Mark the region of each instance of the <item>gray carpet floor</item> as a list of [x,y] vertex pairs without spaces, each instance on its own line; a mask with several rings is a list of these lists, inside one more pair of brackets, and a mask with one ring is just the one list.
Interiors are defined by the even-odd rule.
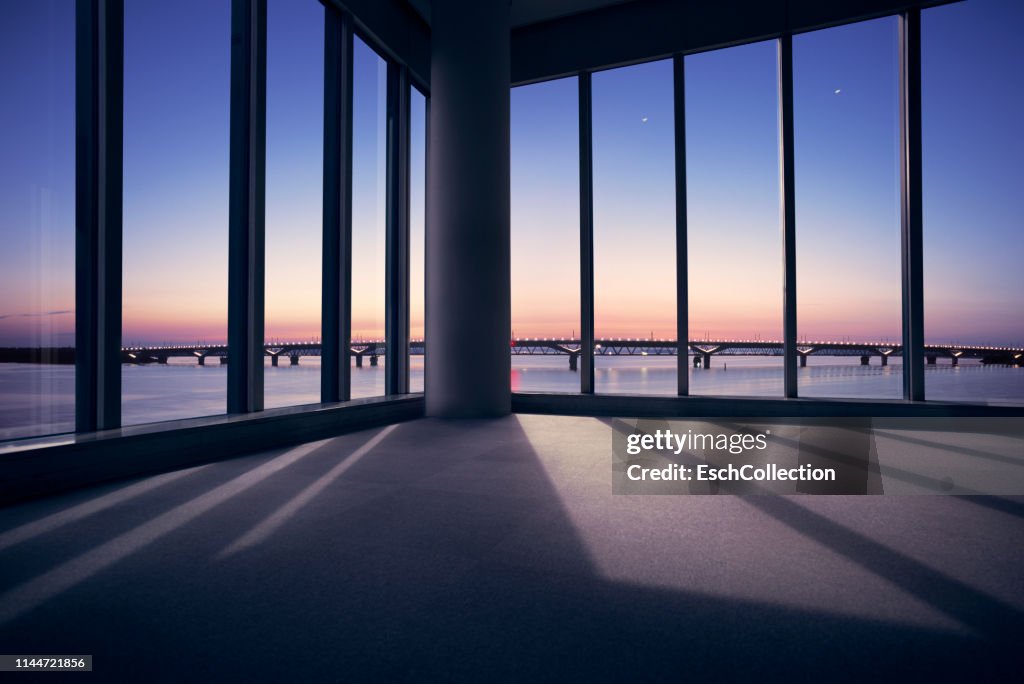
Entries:
[[421,420],[128,482],[111,484],[0,510],[0,652],[12,654],[93,654],[95,678],[114,681],[671,680],[841,680],[973,677],[1018,679],[1024,660],[1024,504],[1022,498],[966,496],[612,496],[609,426],[600,419],[522,415],[491,421]]

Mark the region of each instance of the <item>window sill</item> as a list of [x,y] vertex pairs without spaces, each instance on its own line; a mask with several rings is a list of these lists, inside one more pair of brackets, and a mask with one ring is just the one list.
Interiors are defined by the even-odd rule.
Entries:
[[0,505],[111,480],[144,475],[335,436],[343,433],[417,418],[423,416],[424,402],[422,393],[354,400],[347,402],[278,408],[247,414],[223,415],[146,424],[99,432],[24,439],[0,445]]

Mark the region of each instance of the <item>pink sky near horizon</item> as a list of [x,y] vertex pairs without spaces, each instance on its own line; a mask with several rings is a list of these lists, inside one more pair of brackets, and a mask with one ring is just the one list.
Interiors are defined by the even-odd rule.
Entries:
[[[186,310],[179,310],[173,303],[151,298],[145,306],[125,306],[123,336],[124,344],[190,343],[200,341],[211,343],[226,341],[226,287],[223,297],[207,296],[197,297]],[[778,339],[781,335],[781,286],[752,287],[748,303],[694,297],[692,279],[689,328],[691,339],[713,338],[736,339]],[[0,346],[42,345],[65,346],[74,343],[74,303],[65,290],[14,301],[0,295]],[[869,340],[899,337],[899,290],[880,293],[882,300],[864,296],[836,305],[842,316],[815,317],[808,313],[809,305],[801,305],[800,338]],[[549,290],[514,288],[512,329],[517,338],[579,336],[578,288],[553,297]],[[618,299],[617,310],[598,310],[598,336],[675,339],[674,274],[657,276],[670,295],[649,303],[627,296]],[[265,331],[267,340],[298,341],[320,338],[320,302],[300,298],[311,284],[298,281],[294,299],[291,290],[283,286],[268,294]],[[1013,344],[1012,330],[1006,329],[1001,340],[988,312],[976,309],[972,312],[967,295],[950,315],[926,317],[926,341],[933,343]],[[370,318],[360,318],[357,309],[353,319],[353,337],[383,337],[383,330]],[[423,335],[422,309],[411,321],[411,336],[416,339]],[[970,328],[987,332],[982,337],[963,333]],[[884,305],[885,317],[880,316],[878,305]],[[882,325],[887,317],[891,325]]]

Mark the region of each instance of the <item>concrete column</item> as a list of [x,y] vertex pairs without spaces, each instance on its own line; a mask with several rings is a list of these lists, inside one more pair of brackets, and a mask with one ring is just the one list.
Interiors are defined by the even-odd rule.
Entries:
[[299,365],[299,355],[295,354],[296,355],[290,355],[289,357],[290,361],[290,365],[295,366],[295,365]]
[[799,363],[800,367],[806,367],[807,365],[807,355],[805,354],[800,354],[799,357]]
[[958,357],[954,356],[951,360],[952,360],[952,366],[958,366]]
[[702,354],[702,364],[703,368],[707,369],[711,367],[711,354]]
[[883,366],[887,366],[888,364],[888,355],[883,354],[882,356],[881,354],[881,365]]
[[279,354],[275,354],[271,356],[272,366],[274,367],[278,367],[279,361]]
[[510,49],[509,4],[506,0],[434,0],[431,6],[431,91],[427,155],[426,328],[431,357],[425,367],[426,415],[450,417],[498,416],[510,413],[510,156],[509,147]]
[[936,365],[936,356],[934,355],[928,355],[926,358],[927,365]]
[[870,365],[869,364],[870,357],[866,355],[862,355],[860,358],[861,365],[864,366]]

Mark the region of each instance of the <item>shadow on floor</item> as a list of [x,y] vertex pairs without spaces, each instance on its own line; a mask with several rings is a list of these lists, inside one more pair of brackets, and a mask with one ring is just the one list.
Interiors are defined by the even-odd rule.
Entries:
[[[594,464],[566,461],[554,476],[515,417],[493,421],[420,421],[197,468],[176,476],[100,488],[0,511],[0,639],[6,652],[94,654],[94,672],[102,679],[241,681],[671,679],[833,679],[1015,676],[1024,662],[1012,642],[1024,626],[1018,609],[783,497],[745,497],[764,517],[801,533],[955,620],[965,628],[958,632],[836,614],[825,604],[812,611],[781,606],[769,594],[757,601],[610,581],[598,572],[553,480],[589,488]],[[682,545],[669,551],[681,559],[705,550]]]

